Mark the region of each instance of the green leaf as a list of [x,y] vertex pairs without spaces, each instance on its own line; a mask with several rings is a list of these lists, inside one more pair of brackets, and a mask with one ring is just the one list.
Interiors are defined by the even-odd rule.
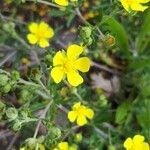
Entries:
[[131,60],[130,63],[129,67],[132,69],[132,68],[135,69],[133,68],[137,69],[141,69],[147,66],[147,67],[150,66],[150,59],[148,58],[142,58],[136,57],[138,58],[132,58],[132,62]]
[[149,129],[148,128],[150,129],[150,99],[145,99],[145,105],[141,106],[140,110],[137,114],[138,123],[139,123],[141,127]]
[[142,25],[140,33],[136,40],[136,47],[139,53],[145,52],[144,51],[150,43],[150,9],[149,9],[145,12],[144,16],[145,14],[144,18],[143,25]]
[[67,27],[68,29],[70,27],[73,20],[75,16],[75,14],[71,14],[68,16]]
[[[149,140],[150,138],[150,98],[146,98],[146,99],[143,97],[139,97],[139,104],[135,106],[136,108],[136,117],[139,125],[141,126],[142,130],[142,131]],[[140,106],[140,110],[139,108]]]
[[104,30],[108,31],[115,37],[117,46],[127,54],[125,55],[129,55],[129,48],[128,37],[126,32],[123,26],[114,18],[107,16],[105,16],[105,18],[104,16],[101,24],[104,29]]
[[115,122],[118,124],[123,124],[125,121],[129,111],[130,107],[130,103],[128,102],[124,102],[120,105],[119,106],[117,109],[115,118]]

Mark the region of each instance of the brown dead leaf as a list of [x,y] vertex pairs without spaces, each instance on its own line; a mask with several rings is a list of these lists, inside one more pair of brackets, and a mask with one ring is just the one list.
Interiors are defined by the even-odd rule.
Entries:
[[99,74],[94,73],[90,75],[90,76],[92,80],[92,86],[95,90],[95,88],[100,88],[104,90],[106,92],[111,93],[115,93],[119,91],[120,85],[120,81],[118,76],[114,75],[110,78],[108,79],[104,78],[102,74],[103,73],[97,73]]

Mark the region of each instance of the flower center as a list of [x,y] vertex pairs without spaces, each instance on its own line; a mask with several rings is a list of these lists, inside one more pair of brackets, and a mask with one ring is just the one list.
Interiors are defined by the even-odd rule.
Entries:
[[74,70],[74,62],[68,59],[67,58],[63,65],[64,72],[67,73],[72,70]]
[[77,108],[77,110],[76,110],[79,116],[80,115],[85,115],[85,107],[84,109],[81,105],[81,107]]
[[42,35],[39,31],[38,33],[37,31],[36,36],[39,40],[42,39]]

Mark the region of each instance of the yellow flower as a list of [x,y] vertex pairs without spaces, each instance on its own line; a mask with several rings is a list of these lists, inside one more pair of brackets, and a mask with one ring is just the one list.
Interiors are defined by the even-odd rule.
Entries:
[[[55,0],[53,1],[59,5],[64,6],[68,6],[69,5],[69,1],[67,0]],[[72,2],[77,2],[79,0],[69,0]]]
[[148,143],[144,142],[144,138],[145,140],[144,136],[139,135],[135,135],[132,140],[130,137],[126,139],[125,143],[124,141],[124,146],[126,150],[150,150],[149,145]]
[[150,2],[150,0],[121,0],[121,2],[124,8],[129,12],[132,10],[135,11],[142,11],[142,12],[148,8],[148,6],[142,5],[149,2]]
[[73,121],[77,120],[77,124],[80,126],[82,126],[86,124],[87,124],[87,118],[90,119],[92,119],[94,117],[94,113],[92,109],[90,109],[87,107],[83,105],[82,106],[80,102],[79,102],[75,104],[74,104],[72,109],[74,109],[68,113],[68,118],[70,121],[71,122],[75,122]]
[[77,86],[83,82],[83,78],[80,75],[78,71],[84,72],[88,72],[88,71],[90,67],[90,62],[89,58],[85,57],[78,58],[79,56],[83,51],[83,47],[79,46],[74,44],[74,45],[69,46],[67,50],[67,54],[64,54],[66,53],[62,51],[58,51],[54,57],[53,59],[53,63],[54,67],[51,72],[51,75],[54,80],[56,83],[60,83],[61,81],[64,77],[66,74],[68,82],[73,86]]
[[34,23],[34,22],[30,24],[28,28],[29,28],[29,31],[32,32],[28,34],[27,37],[28,40],[30,44],[37,44],[41,47],[44,48],[49,46],[49,44],[48,40],[54,36],[54,32],[52,28],[51,27],[50,28],[48,24],[44,22],[36,23]]
[[69,146],[68,142],[61,142],[58,144],[58,148],[54,148],[53,150],[77,150],[77,148],[73,145],[74,146]]
[[55,4],[56,3],[59,5],[64,6],[68,6],[69,3],[68,0],[55,0]]

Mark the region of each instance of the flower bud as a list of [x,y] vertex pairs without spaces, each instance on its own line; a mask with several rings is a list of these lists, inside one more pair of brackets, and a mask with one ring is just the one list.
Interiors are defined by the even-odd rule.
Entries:
[[0,74],[0,86],[2,86],[6,85],[9,79],[7,75],[3,74]]
[[45,57],[46,62],[48,63],[52,63],[53,59],[52,55],[51,54],[47,54]]
[[6,112],[6,116],[11,120],[15,120],[18,116],[18,112],[16,108],[12,107],[11,107],[7,109]]
[[12,71],[11,76],[12,80],[16,81],[19,80],[20,76],[19,72],[17,71]]
[[27,117],[28,119],[28,111],[24,109],[24,110],[19,111],[20,114],[22,118],[26,119]]
[[10,84],[6,84],[3,88],[3,92],[6,93],[8,93],[11,89],[11,85]]
[[116,150],[116,148],[112,145],[111,144],[108,148],[108,150]]
[[86,27],[82,27],[81,30],[81,32],[80,32],[82,36],[87,37],[85,38],[89,38],[91,35],[92,31],[91,27],[87,26]]
[[82,135],[83,134],[80,133],[76,134],[75,139],[77,142],[81,142],[82,140]]
[[16,120],[15,121],[15,122],[13,126],[13,130],[16,131],[20,130],[21,128],[21,123],[18,119]]
[[60,95],[64,97],[66,97],[69,91],[68,87],[63,87],[60,91]]
[[92,28],[88,26],[84,27],[82,27],[80,31],[80,36],[83,41],[85,44],[86,45],[91,45],[93,41],[92,36],[91,38],[92,34]]
[[51,132],[52,133],[54,137],[61,137],[61,130],[60,129],[56,127],[52,127]]
[[31,96],[30,95],[31,93],[27,90],[25,89],[21,91],[21,97],[24,101],[28,100]]
[[111,36],[113,35],[107,34],[105,37],[105,42],[107,46],[111,47],[115,45],[115,37]]
[[3,25],[3,27],[4,31],[5,31],[10,34],[14,37],[16,36],[15,27],[15,23],[11,22],[7,22],[7,23]]

